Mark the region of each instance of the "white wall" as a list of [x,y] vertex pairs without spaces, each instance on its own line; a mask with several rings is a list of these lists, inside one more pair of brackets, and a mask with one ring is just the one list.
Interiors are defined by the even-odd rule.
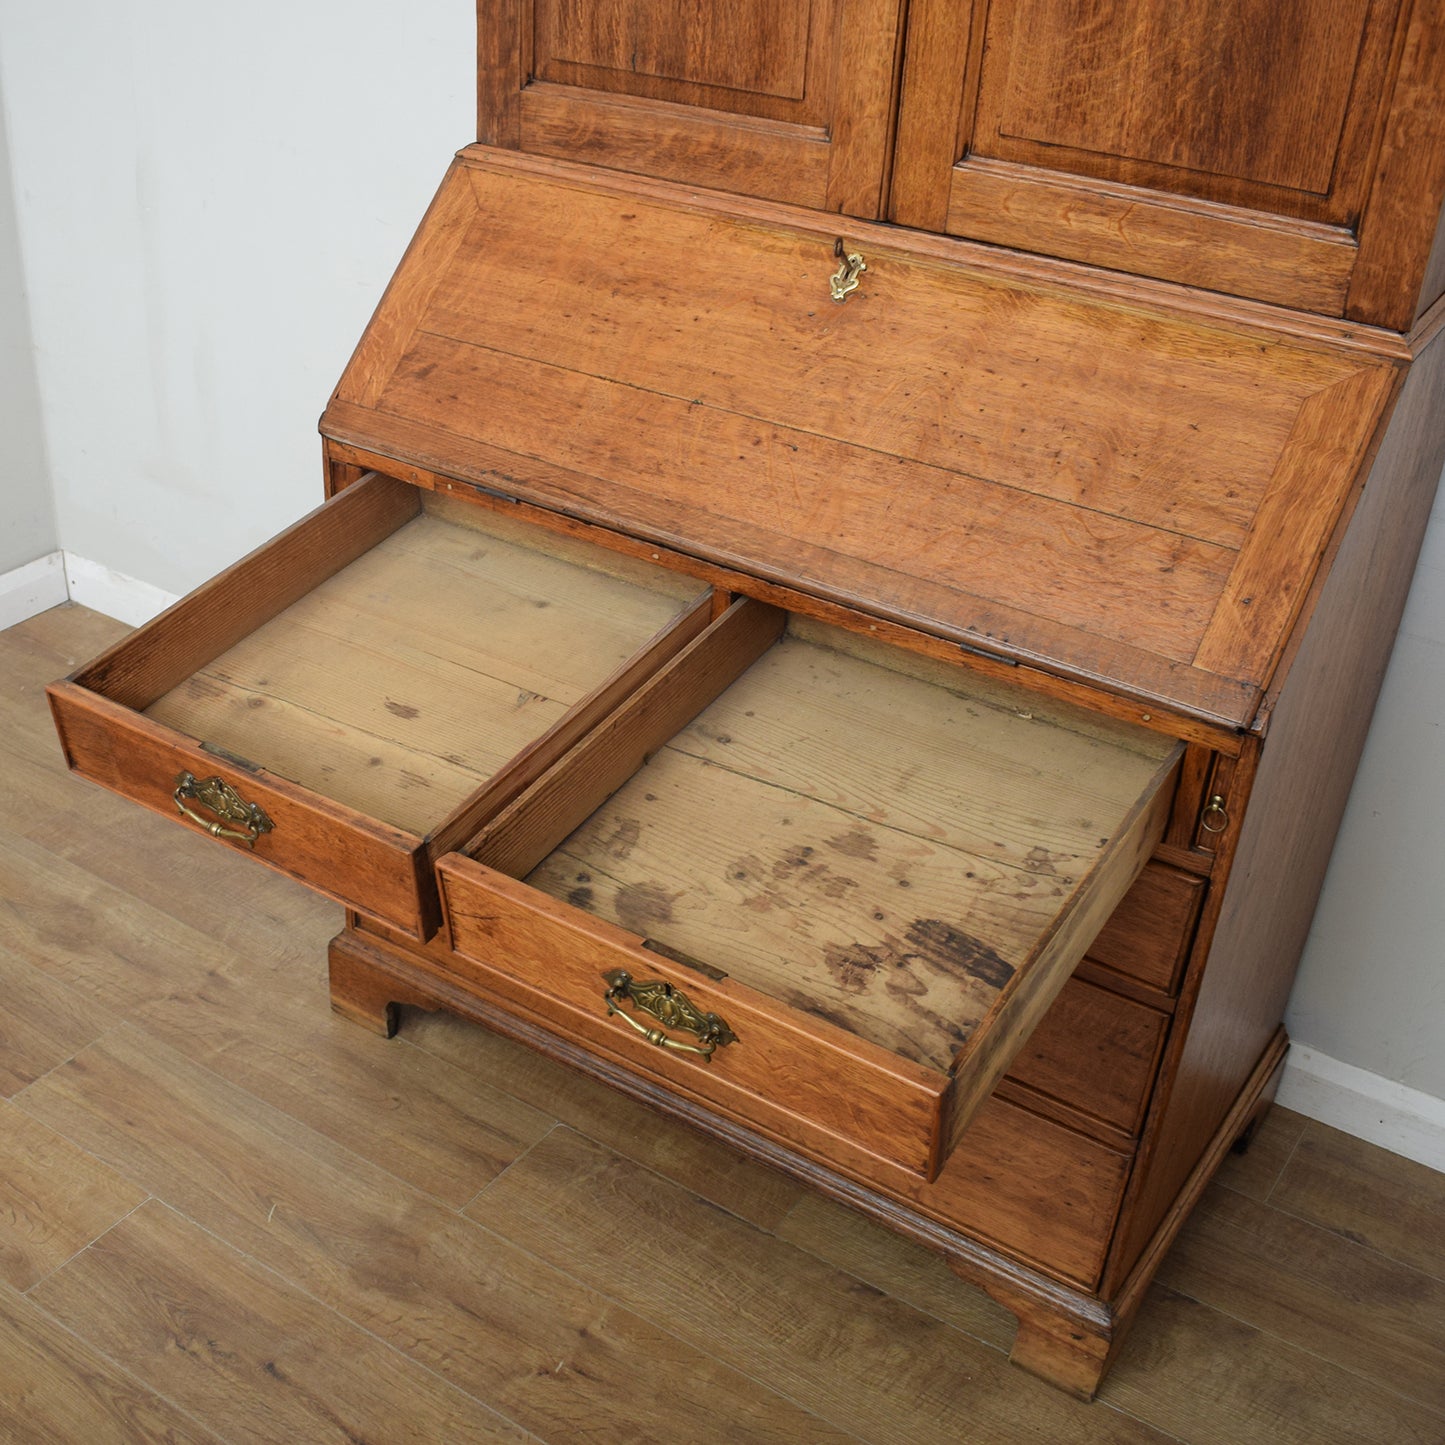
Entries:
[[1441,492],[1432,517],[1420,562],[1287,1017],[1292,1037],[1337,1059],[1440,1100],[1445,1100],[1445,493]]
[[46,467],[30,325],[19,250],[4,109],[0,104],[0,576],[55,551],[58,536],[50,483]]
[[[451,154],[473,134],[473,15],[470,0],[415,0],[403,10],[379,0],[263,0],[239,9],[179,0],[0,0],[0,95],[8,116],[19,231],[60,541],[68,552],[175,594],[187,590],[315,504],[321,483],[315,420]],[[1445,519],[1436,521],[1288,1020],[1297,1043],[1366,1073],[1412,1108],[1445,1100],[1445,771],[1440,748],[1445,702]],[[38,456],[22,374],[16,382],[22,424],[0,439],[0,461],[17,448]],[[13,286],[0,201],[0,313],[12,341]],[[1330,1112],[1298,1087],[1285,1099]]]
[[65,549],[175,593],[188,590],[319,501],[321,478],[316,419],[452,153],[474,135],[474,15],[469,0],[413,0],[403,8],[377,0],[257,0],[241,8],[174,0],[0,0],[0,68],[57,518]]

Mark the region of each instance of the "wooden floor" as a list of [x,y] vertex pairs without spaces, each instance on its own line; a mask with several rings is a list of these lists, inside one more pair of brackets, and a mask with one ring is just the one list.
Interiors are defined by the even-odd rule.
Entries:
[[94,614],[63,607],[0,635],[0,1441],[277,1441],[825,1442],[1214,1442],[1218,1445],[1445,1442],[1445,1177],[1277,1109],[1248,1155],[1231,1161],[1169,1258],[1099,1402],[1082,1406],[1006,1365],[1012,1320],[927,1253],[512,1045],[439,1016],[409,1015],[390,1044],[329,1014],[323,952],[340,912],[229,850],[64,776],[40,689],[122,631]]

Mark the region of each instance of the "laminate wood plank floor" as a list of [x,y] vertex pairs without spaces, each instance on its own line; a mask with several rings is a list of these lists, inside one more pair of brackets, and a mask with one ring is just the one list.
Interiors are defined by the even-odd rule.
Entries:
[[67,605],[0,634],[0,1441],[93,1445],[109,1441],[697,1441],[1034,1442],[1185,1442],[1189,1445],[1445,1443],[1445,1177],[1276,1108],[1247,1154],[1230,1160],[1171,1253],[1099,1401],[1083,1406],[1006,1365],[1012,1318],[929,1254],[700,1136],[506,1041],[444,1016],[407,1013],[399,1038],[388,1043],[329,1013],[324,944],[343,922],[337,908],[221,846],[65,775],[41,689],[124,631],[119,625]]

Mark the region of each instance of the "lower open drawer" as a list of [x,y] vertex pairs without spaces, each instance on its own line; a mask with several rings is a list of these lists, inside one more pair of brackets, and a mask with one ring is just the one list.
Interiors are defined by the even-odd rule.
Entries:
[[701,584],[375,474],[355,483],[302,521],[50,691],[67,761],[79,772],[189,827],[196,828],[413,937],[424,938],[437,927],[434,858],[468,837],[709,622],[710,599]]
[[451,944],[475,986],[612,1062],[832,1164],[875,1179],[883,1169],[931,1179],[1158,843],[1170,803],[1179,744],[915,655],[740,601],[439,869]]

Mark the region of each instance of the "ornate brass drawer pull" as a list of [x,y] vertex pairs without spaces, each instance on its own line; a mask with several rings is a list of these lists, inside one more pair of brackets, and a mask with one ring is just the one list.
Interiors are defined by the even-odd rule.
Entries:
[[[273,829],[273,823],[259,805],[247,802],[228,784],[217,775],[200,782],[187,770],[177,776],[174,798],[178,811],[214,837],[235,839],[252,848],[260,835]],[[192,800],[219,816],[220,822],[205,818],[187,804],[187,799]],[[226,827],[227,822],[240,827]]]
[[[609,985],[604,995],[608,1014],[620,1017],[653,1045],[672,1050],[695,1053],[709,1061],[717,1046],[736,1042],[736,1036],[723,1019],[716,1014],[702,1012],[669,982],[659,980],[641,983],[635,982],[625,970],[617,969],[603,975]],[[637,1009],[670,1028],[681,1028],[697,1035],[699,1042],[694,1044],[670,1038],[661,1028],[649,1027],[619,1007],[623,1000],[630,1001]]]
[[859,287],[861,275],[868,268],[861,253],[847,252],[841,237],[836,240],[834,253],[840,262],[839,269],[829,279],[830,293],[833,300],[840,303],[844,302],[851,293]]

